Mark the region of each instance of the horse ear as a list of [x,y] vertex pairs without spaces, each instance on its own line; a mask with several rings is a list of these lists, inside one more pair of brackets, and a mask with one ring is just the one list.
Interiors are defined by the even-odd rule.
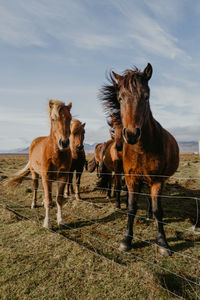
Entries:
[[[114,77],[117,81],[119,84],[119,80],[120,82],[123,78],[124,77],[118,74],[113,71],[112,72],[113,77]],[[112,81],[114,81],[113,83],[114,85],[114,82],[115,82],[115,84],[116,86],[116,82],[114,80],[113,79],[113,78],[112,79],[111,77]]]
[[151,80],[150,79],[152,75],[153,69],[150,63],[149,62],[143,72],[145,75],[147,79],[147,80]]
[[83,123],[82,126],[84,128],[86,124],[87,123]]
[[72,102],[70,102],[67,106],[70,112],[72,106]]

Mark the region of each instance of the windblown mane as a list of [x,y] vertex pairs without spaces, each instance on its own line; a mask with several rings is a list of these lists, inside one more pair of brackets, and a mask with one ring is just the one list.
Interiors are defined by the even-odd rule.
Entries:
[[101,102],[102,102],[104,109],[105,112],[107,116],[111,114],[116,114],[120,120],[120,105],[118,100],[117,99],[117,88],[116,83],[112,74],[111,72],[107,77],[108,80],[110,84],[108,85],[104,85],[100,90],[98,97]]
[[71,134],[74,134],[79,131],[82,127],[82,123],[78,120],[73,120],[73,122],[71,124]]
[[65,106],[65,103],[61,101],[57,100],[51,100],[53,99],[49,100],[49,104],[48,109],[49,118],[55,120],[59,118],[59,112],[61,108]]
[[[111,115],[115,115],[116,121],[118,118],[118,123],[121,123],[120,108],[120,104],[117,98],[117,93],[118,85],[111,71],[107,78],[110,84],[106,85],[103,86],[100,90],[98,97],[102,104],[103,104],[104,110],[107,116],[113,114]],[[132,85],[136,84],[137,77],[142,75],[141,71],[137,68],[133,66],[133,69],[129,69],[124,71],[123,73],[124,79],[124,86],[128,89],[132,91]]]

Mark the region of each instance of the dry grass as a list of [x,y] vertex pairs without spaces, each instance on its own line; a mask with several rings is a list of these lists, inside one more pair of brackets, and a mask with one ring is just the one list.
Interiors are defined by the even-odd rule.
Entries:
[[[191,282],[199,282],[200,274],[199,266],[200,254],[200,236],[196,236],[187,230],[191,225],[191,220],[194,221],[197,213],[195,201],[186,197],[200,197],[200,182],[192,177],[198,177],[200,166],[199,156],[194,155],[182,155],[179,169],[174,178],[170,179],[166,186],[164,194],[173,196],[172,198],[163,200],[166,235],[174,253],[172,257],[164,258],[158,255],[155,243],[156,230],[154,222],[145,220],[146,210],[146,197],[141,197],[139,204],[138,218],[136,218],[134,230],[134,248],[128,253],[123,253],[118,250],[119,242],[123,235],[126,225],[126,212],[124,202],[121,210],[115,210],[114,198],[108,202],[103,194],[95,190],[95,174],[84,172],[82,183],[82,201],[76,202],[73,197],[65,202],[64,213],[68,228],[59,231],[56,224],[56,208],[52,208],[52,224],[54,232],[47,231],[40,226],[43,220],[44,212],[42,205],[42,192],[39,193],[39,207],[34,210],[30,210],[32,195],[31,190],[32,186],[30,181],[26,180],[20,188],[12,190],[0,186],[0,233],[2,244],[0,251],[0,287],[0,299],[175,299],[181,297],[188,299],[198,299],[200,292],[199,286]],[[28,156],[13,156],[0,156],[0,175],[2,179],[23,167]],[[29,219],[21,219],[3,207],[7,206]],[[177,297],[172,295],[171,292],[176,293]],[[179,179],[185,176],[189,179]],[[184,197],[178,200],[176,196]]]

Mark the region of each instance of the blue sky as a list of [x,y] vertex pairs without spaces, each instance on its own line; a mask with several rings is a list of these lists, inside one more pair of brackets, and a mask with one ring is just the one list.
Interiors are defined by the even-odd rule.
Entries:
[[200,80],[200,0],[156,0],[152,1],[146,0],[31,0],[0,0],[0,150],[7,150],[28,146],[35,137],[49,134],[49,123],[46,111],[48,99],[54,98],[73,103],[72,110],[72,115],[86,123],[86,142],[91,143],[104,141],[109,138],[108,130],[102,108],[97,99],[98,90],[106,82],[105,75],[107,71],[113,70],[119,73],[134,65],[143,70],[149,61],[153,67],[153,75],[149,83],[151,91],[150,103],[154,117],[166,128],[175,135],[178,141],[192,141],[200,138],[200,99],[199,94]]

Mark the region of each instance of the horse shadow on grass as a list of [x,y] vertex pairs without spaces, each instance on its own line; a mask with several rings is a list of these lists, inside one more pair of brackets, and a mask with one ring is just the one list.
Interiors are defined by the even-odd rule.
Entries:
[[[176,223],[175,232],[176,237],[169,237],[167,241],[176,243],[172,247],[172,251],[177,252],[182,251],[189,248],[194,246],[194,241],[200,241],[200,236],[194,238],[188,239],[184,238],[181,232],[181,226],[179,231],[177,223],[186,221],[191,223],[190,227],[195,224],[200,226],[200,219],[197,220],[197,216],[200,216],[200,202],[195,198],[200,198],[200,190],[194,190],[186,188],[177,183],[171,184],[167,183],[165,188],[163,192],[162,203],[164,214],[164,223],[168,224],[172,223]],[[124,224],[126,227],[127,218],[127,214],[126,210],[120,209],[122,210],[117,210],[106,216],[102,218],[94,219],[84,219],[72,222],[68,225],[68,229],[81,228],[85,226],[90,226],[97,223],[101,224],[105,224],[123,218],[124,220]],[[146,221],[146,212],[148,204],[147,196],[142,195],[139,200],[138,205],[140,210],[144,211],[144,215],[137,214],[136,223],[138,222],[145,223],[148,227],[149,221]],[[116,199],[107,200],[103,195],[98,197],[93,196],[93,198],[89,197],[85,197],[81,200],[84,202],[89,200],[93,203],[94,207],[100,203],[105,204],[109,202],[113,203],[113,207]],[[133,241],[134,248],[141,248],[149,246],[150,243],[155,243],[154,239],[146,241]],[[144,194],[149,193],[145,188]],[[126,196],[121,197],[125,200]],[[165,196],[170,195],[170,198]],[[190,236],[193,236],[192,232]]]

